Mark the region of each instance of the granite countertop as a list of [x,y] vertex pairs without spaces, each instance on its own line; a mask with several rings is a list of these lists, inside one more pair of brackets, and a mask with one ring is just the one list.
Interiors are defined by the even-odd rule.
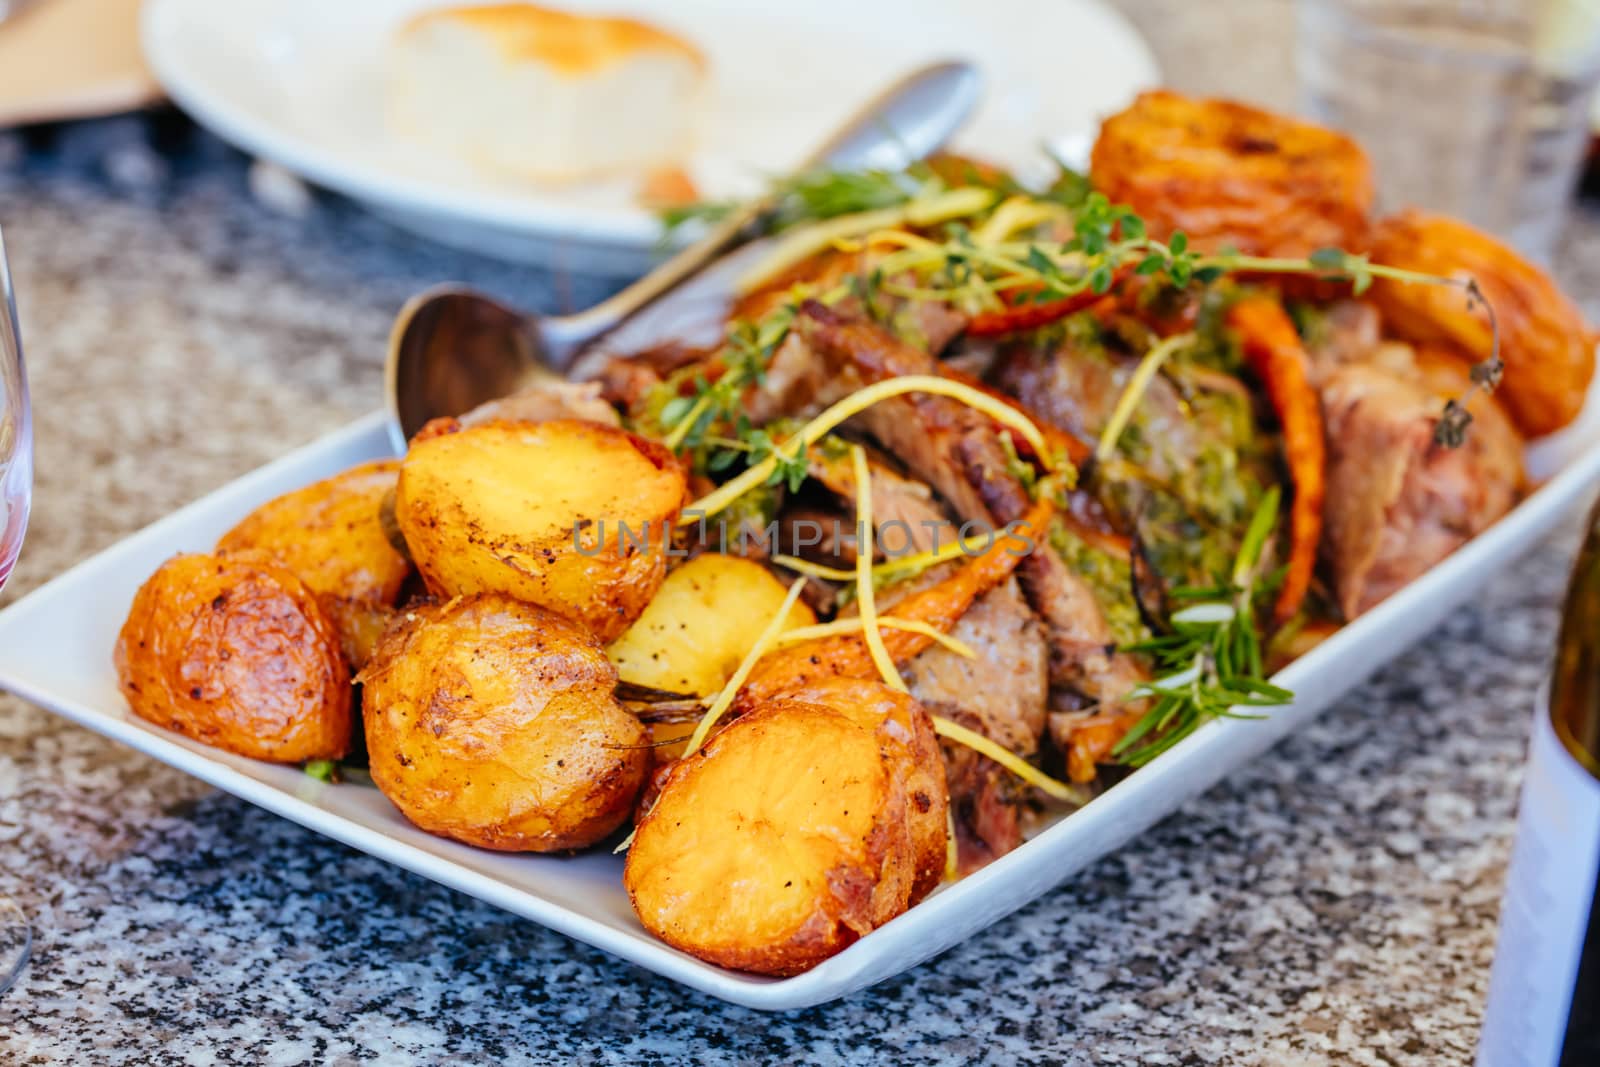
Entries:
[[[777,1017],[730,1007],[312,834],[17,700],[0,696],[0,897],[14,897],[39,928],[33,963],[0,1004],[0,1060],[8,1064],[873,1062],[1435,1064],[1467,1061],[1481,1017],[1528,718],[1543,674],[1576,528],[1571,525],[1506,571],[1440,629],[1270,755],[1032,905],[923,967],[846,1001]],[[329,197],[298,218],[273,213],[249,196],[246,161],[171,114],[0,136],[0,216],[16,274],[37,414],[38,476],[33,529],[6,602],[172,509],[377,405],[386,327],[402,299],[426,284],[458,277],[543,309],[585,305],[615,284],[442,252]],[[1235,30],[1264,42],[1227,63],[1216,24],[1185,15],[1178,0],[1127,0],[1181,87],[1256,94],[1285,85],[1284,0],[1259,0]],[[1600,218],[1577,222],[1558,270],[1593,319],[1600,318]]]

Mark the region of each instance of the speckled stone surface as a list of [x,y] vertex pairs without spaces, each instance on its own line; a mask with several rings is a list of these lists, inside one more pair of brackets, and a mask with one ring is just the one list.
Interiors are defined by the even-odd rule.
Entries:
[[[1575,529],[1571,526],[1510,569],[1438,632],[1245,772],[1026,909],[929,964],[851,1000],[781,1017],[734,1009],[325,840],[11,698],[0,698],[0,888],[37,922],[35,961],[0,1003],[0,1064],[78,1064],[971,1062],[1128,1064],[1442,1064],[1468,1061],[1481,1014],[1528,717],[1544,670]],[[589,302],[608,286],[438,251],[332,200],[300,220],[275,216],[250,199],[242,160],[173,119],[102,123],[26,138],[0,135],[0,214],[21,292],[38,421],[38,483],[34,527],[7,601],[151,520],[376,405],[383,340],[393,311],[417,287],[458,276],[543,308]],[[1232,30],[1183,14],[1188,2],[1128,0],[1180,86],[1284,97],[1286,2],[1239,3]],[[1585,219],[1574,234],[1560,270],[1593,318],[1600,317],[1600,222]]]

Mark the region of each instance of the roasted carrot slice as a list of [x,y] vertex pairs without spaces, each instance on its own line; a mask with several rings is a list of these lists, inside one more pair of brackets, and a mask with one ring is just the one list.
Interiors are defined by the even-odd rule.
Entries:
[[1325,480],[1325,444],[1320,402],[1309,379],[1309,358],[1290,319],[1277,299],[1251,295],[1232,305],[1227,323],[1239,336],[1246,361],[1264,385],[1283,430],[1285,454],[1295,490],[1291,513],[1291,544],[1285,576],[1275,608],[1275,619],[1281,624],[1297,613],[1310,586],[1320,541]]
[[988,336],[1032,329],[1049,324],[1069,315],[1092,307],[1105,297],[1105,293],[1086,290],[1070,296],[1041,303],[1021,303],[1011,305],[1001,310],[981,312],[972,318],[965,331],[971,336]]
[[1069,780],[1079,783],[1090,783],[1098,776],[1098,764],[1111,762],[1115,747],[1145,713],[1147,702],[1139,701],[1130,709],[1098,715],[1075,722],[1068,728],[1065,749]]

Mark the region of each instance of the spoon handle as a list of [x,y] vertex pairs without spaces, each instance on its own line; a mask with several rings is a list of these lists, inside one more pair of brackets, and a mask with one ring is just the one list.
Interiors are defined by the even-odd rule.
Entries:
[[[801,172],[826,166],[844,169],[902,167],[938,149],[972,112],[981,92],[981,76],[966,62],[943,62],[919,69],[903,77],[864,105],[854,116],[800,165]],[[615,295],[581,313],[543,320],[546,362],[559,369],[566,369],[583,347],[616,328],[708,267],[731,249],[753,238],[772,206],[770,199],[756,199],[740,206],[706,234]]]

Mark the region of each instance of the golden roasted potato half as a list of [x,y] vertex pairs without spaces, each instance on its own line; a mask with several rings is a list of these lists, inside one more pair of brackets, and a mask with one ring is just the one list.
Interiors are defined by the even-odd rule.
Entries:
[[[1570,423],[1581,411],[1594,370],[1595,338],[1576,308],[1544,272],[1502,243],[1461,221],[1412,210],[1381,220],[1374,229],[1370,253],[1373,262],[1436,275],[1476,278],[1498,319],[1505,374],[1497,393],[1520,432],[1529,437],[1547,434]],[[1391,332],[1413,341],[1446,341],[1466,353],[1471,362],[1488,358],[1493,344],[1490,322],[1481,310],[1472,308],[1462,290],[1435,285],[1409,284],[1379,279],[1370,293]]]
[[[713,694],[723,686],[783,604],[787,590],[762,564],[743,558],[707,552],[670,572],[633,625],[606,650],[623,681],[666,692],[698,696]],[[790,609],[785,630],[816,623],[815,613],[798,601]]]
[[379,789],[418,827],[441,836],[501,851],[552,851],[582,848],[604,837],[626,820],[651,760],[644,727],[615,699],[616,674],[597,641],[582,626],[542,608],[496,593],[459,597],[443,604],[412,609],[382,640],[371,663],[361,675],[370,772]]
[[400,461],[383,460],[368,463],[279,497],[258,508],[220,539],[217,551],[260,550],[276,558],[320,598],[325,611],[337,628],[348,659],[357,669],[366,662],[412,567],[391,545],[384,532],[379,513],[384,496],[396,486]]
[[912,694],[890,688],[879,680],[840,677],[819,680],[785,694],[784,698],[816,704],[844,715],[863,728],[875,733],[891,765],[891,772],[907,790],[907,815],[913,850],[914,874],[910,903],[914,905],[940,884],[945,872],[949,834],[949,800],[944,757],[929,714]]
[[351,739],[351,685],[336,633],[314,594],[291,571],[264,553],[178,555],[161,566],[137,592],[113,653],[121,690],[135,714],[156,724],[239,755],[278,762],[341,758]]
[[665,545],[684,503],[687,479],[666,448],[619,429],[581,421],[561,420],[539,423],[493,422],[462,428],[452,420],[434,420],[416,436],[402,464],[395,513],[401,531],[430,590],[443,597],[497,591],[579,621],[604,641],[614,640],[640,615],[662,582],[666,563]]
[[1104,121],[1091,155],[1090,174],[1093,185],[1115,203],[1127,204],[1146,221],[1151,235],[1164,239],[1181,229],[1194,246],[1211,252],[1230,245],[1242,253],[1269,256],[1301,256],[1322,247],[1361,248],[1374,192],[1370,164],[1360,147],[1347,136],[1318,126],[1229,101],[1194,98],[1161,89],[1141,94],[1130,107]]
[[773,702],[740,717],[696,753],[667,769],[658,800],[637,824],[623,878],[639,920],[653,935],[697,957],[729,968],[773,975],[799,974],[905,910],[914,883],[914,854],[907,817],[907,790],[875,732],[827,707],[796,700]]

